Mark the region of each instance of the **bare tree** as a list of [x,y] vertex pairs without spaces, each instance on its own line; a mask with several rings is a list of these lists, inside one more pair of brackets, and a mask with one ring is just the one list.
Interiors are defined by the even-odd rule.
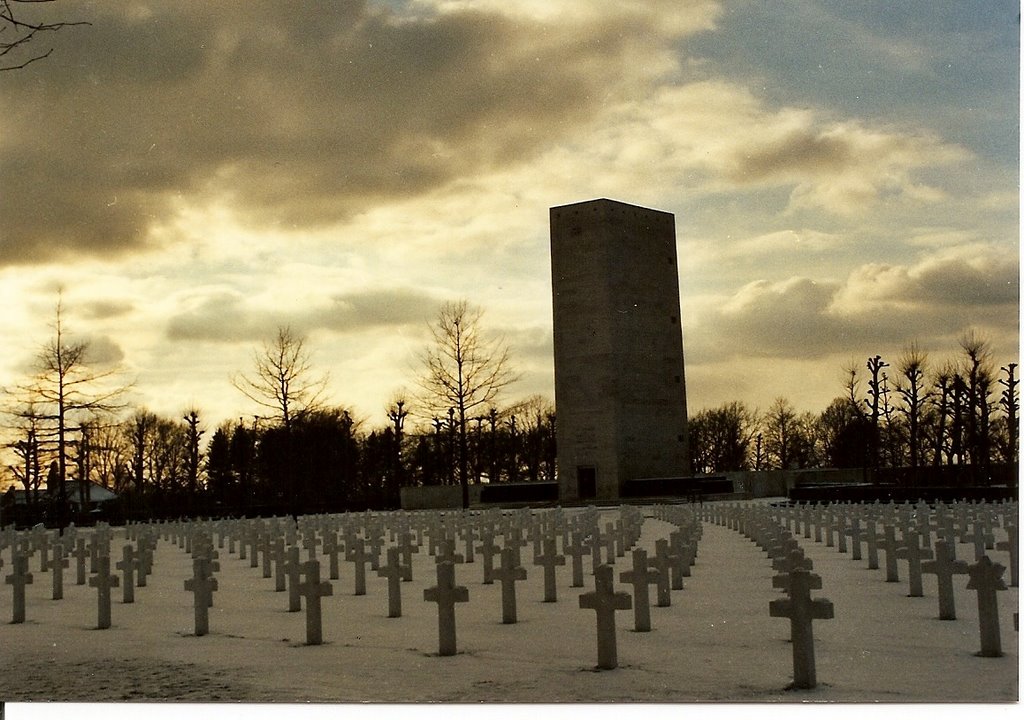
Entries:
[[934,378],[931,398],[933,409],[932,435],[931,439],[932,453],[932,466],[937,467],[943,465],[944,455],[951,464],[953,440],[952,428],[954,411],[954,380],[957,376],[954,368],[950,363],[946,363],[938,371]]
[[279,328],[273,340],[264,344],[261,351],[255,352],[253,358],[253,371],[251,375],[240,374],[232,378],[232,384],[248,398],[262,407],[272,410],[283,427],[290,431],[295,420],[306,414],[322,407],[322,400],[328,380],[326,375],[315,375],[304,338],[287,326]]
[[[527,478],[531,483],[540,480],[543,468],[547,465],[547,480],[554,480],[552,456],[555,439],[554,435],[556,418],[554,404],[550,399],[542,395],[532,395],[507,408],[509,431],[509,468],[517,468],[521,465],[525,467]],[[478,416],[474,418],[480,427],[486,418]],[[510,480],[516,476],[513,471]]]
[[510,367],[509,350],[503,339],[486,337],[481,324],[482,311],[462,300],[443,304],[431,329],[432,341],[422,355],[424,371],[421,381],[423,406],[440,418],[452,411],[458,434],[458,477],[462,490],[463,507],[468,507],[468,456],[467,421],[475,411],[492,403],[505,388],[516,380],[517,376]]
[[396,392],[386,410],[387,417],[391,423],[392,440],[393,444],[389,461],[390,465],[390,479],[392,483],[392,491],[397,493],[404,480],[403,446],[405,434],[405,423],[409,413],[407,406],[408,402],[404,391]]
[[760,419],[757,413],[748,409],[743,402],[730,402],[717,408],[703,409],[690,419],[691,450],[695,469],[707,474],[748,469],[750,465],[752,445],[760,429]]
[[91,447],[92,465],[97,482],[104,488],[115,490],[121,490],[129,476],[129,453],[122,424],[108,424],[99,424],[94,430],[91,441]]
[[1017,388],[1020,383],[1015,374],[1017,363],[1011,363],[1000,368],[1006,376],[998,381],[1004,388],[998,402],[1004,413],[1005,427],[1004,457],[1007,462],[1017,463],[1019,454],[1018,448],[1019,438],[1019,396]]
[[778,397],[763,416],[764,440],[766,454],[777,469],[786,469],[806,467],[813,461],[813,443],[809,432],[815,419],[808,413],[798,415],[789,401],[782,397]]
[[52,3],[57,0],[0,0],[0,71],[21,69],[32,63],[47,57],[54,51],[52,47],[46,50],[37,49],[38,41],[42,36],[51,34],[63,28],[91,24],[85,21],[47,21],[39,19],[31,10],[22,12],[30,6],[39,6]]
[[870,461],[873,468],[878,468],[880,464],[881,436],[881,426],[880,419],[884,411],[885,396],[887,392],[884,370],[890,365],[883,361],[881,356],[877,355],[867,360],[867,366],[870,376],[868,383],[868,397],[864,401],[868,406],[870,413],[871,432],[869,450]]
[[201,469],[201,457],[200,441],[205,431],[199,427],[200,423],[198,409],[190,408],[183,418],[186,425],[185,433],[187,445],[186,465],[185,469],[190,509],[194,511],[199,488],[199,477]]
[[964,434],[965,450],[971,464],[971,473],[987,478],[990,455],[990,420],[991,406],[990,397],[995,380],[990,342],[970,329],[964,334],[959,343],[964,353]]
[[82,429],[76,423],[87,422],[89,418],[98,414],[116,413],[124,407],[120,400],[128,385],[116,380],[120,372],[118,368],[99,369],[89,358],[89,342],[69,340],[64,326],[62,301],[58,300],[55,316],[54,333],[49,342],[40,349],[36,359],[37,371],[29,383],[19,388],[17,392],[41,411],[39,416],[49,427],[56,444],[55,456],[57,488],[47,486],[50,493],[57,492],[56,508],[61,528],[66,523],[68,510],[66,485],[71,434]]
[[906,420],[909,463],[912,468],[918,468],[922,461],[922,420],[929,397],[925,382],[925,373],[927,365],[927,355],[921,351],[916,344],[911,344],[897,361],[897,368],[899,373],[896,388],[903,402],[899,409]]
[[16,430],[19,438],[8,445],[18,459],[18,464],[8,467],[16,478],[25,488],[27,505],[34,510],[38,502],[38,494],[43,478],[42,470],[45,450],[43,440],[45,433],[44,423],[31,399],[27,404],[15,413],[19,420]]

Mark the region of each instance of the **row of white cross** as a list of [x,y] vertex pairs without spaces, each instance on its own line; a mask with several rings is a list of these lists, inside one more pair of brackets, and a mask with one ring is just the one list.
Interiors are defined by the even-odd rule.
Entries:
[[[834,548],[838,537],[838,553],[849,552],[847,537],[852,545],[851,559],[862,560],[861,543],[866,543],[869,569],[879,569],[878,550],[885,552],[887,582],[899,582],[897,559],[907,560],[910,598],[923,596],[922,573],[936,574],[940,620],[956,620],[953,575],[962,574],[971,576],[966,588],[977,592],[981,657],[998,657],[1002,655],[996,592],[1008,589],[1002,578],[1006,568],[986,555],[986,549],[1004,550],[1010,555],[1011,585],[1017,586],[1017,503],[989,504],[913,505],[842,503],[823,505],[779,506],[728,503],[707,506],[702,512],[703,519],[737,530],[766,551],[781,574],[774,578],[773,587],[783,589],[788,597],[770,602],[770,615],[790,618],[793,648],[794,688],[816,687],[812,620],[834,618],[834,609],[828,599],[811,599],[809,591],[823,588],[820,577],[812,572],[813,562],[805,556],[797,538],[802,525],[804,539],[809,539],[813,527],[815,542]],[[975,564],[956,559],[957,539],[974,544]],[[992,528],[1002,526],[1008,539],[995,544]],[[931,533],[938,535],[931,550]]]
[[[885,553],[887,580],[898,581],[896,558],[907,559],[911,595],[921,594],[921,572],[938,576],[940,619],[955,619],[952,574],[971,573],[970,589],[978,590],[982,655],[1000,655],[995,590],[1006,588],[1001,579],[1003,568],[984,554],[986,543],[994,543],[992,527],[1003,527],[1009,539],[994,546],[1011,554],[1012,584],[1016,586],[1016,505],[946,505],[841,504],[775,507],[745,503],[706,504],[697,516],[689,506],[621,507],[618,521],[602,524],[596,507],[572,515],[559,508],[541,511],[369,513],[291,518],[135,524],[125,528],[128,540],[114,574],[110,562],[111,528],[100,525],[86,541],[72,526],[61,536],[39,527],[27,532],[0,532],[0,550],[11,548],[12,572],[5,580],[13,589],[12,623],[25,622],[25,586],[33,582],[28,559],[39,552],[41,572],[52,572],[54,600],[63,596],[63,571],[74,557],[78,585],[85,584],[86,561],[98,599],[97,627],[110,628],[111,589],[121,586],[125,603],[134,602],[134,587],[145,587],[159,539],[173,543],[192,556],[193,573],[182,588],[193,595],[196,636],[209,633],[209,608],[218,589],[219,551],[224,548],[263,571],[263,578],[275,578],[275,590],[288,592],[288,611],[306,610],[306,642],[311,645],[323,643],[321,599],[334,593],[332,583],[321,579],[320,558],[326,558],[330,580],[338,580],[340,559],[354,564],[354,595],[366,594],[366,566],[388,581],[388,617],[402,616],[401,583],[412,581],[412,556],[424,549],[435,558],[436,585],[424,591],[423,599],[438,606],[438,655],[457,653],[455,606],[469,600],[469,589],[456,583],[455,566],[481,560],[483,584],[501,583],[503,623],[517,623],[516,582],[526,579],[520,550],[533,544],[533,564],[543,570],[545,602],[557,602],[556,567],[570,565],[573,587],[584,587],[583,558],[589,558],[595,589],[579,595],[579,607],[596,611],[598,668],[617,667],[615,611],[632,609],[635,632],[650,631],[651,584],[658,607],[671,605],[671,590],[680,590],[694,563],[703,519],[744,533],[768,552],[779,575],[773,583],[787,595],[770,603],[769,615],[791,619],[795,687],[815,687],[812,621],[834,616],[828,600],[810,598],[810,591],[822,586],[799,546],[799,536],[834,547],[860,561],[865,544],[870,568],[879,568],[878,550]],[[653,555],[636,547],[645,513],[675,525],[668,538],[657,539]],[[977,561],[973,566],[955,559],[956,539],[974,543]],[[632,592],[616,591],[613,564],[630,552],[630,567],[618,577]]]

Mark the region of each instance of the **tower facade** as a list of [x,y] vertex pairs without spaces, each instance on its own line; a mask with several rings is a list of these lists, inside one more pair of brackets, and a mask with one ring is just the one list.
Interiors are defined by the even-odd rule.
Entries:
[[599,199],[551,208],[550,215],[558,479],[562,501],[617,500],[626,480],[684,476],[690,472],[674,214],[603,199]]

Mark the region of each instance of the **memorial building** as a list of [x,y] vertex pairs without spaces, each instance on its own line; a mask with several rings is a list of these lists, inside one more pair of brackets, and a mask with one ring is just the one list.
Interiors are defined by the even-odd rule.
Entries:
[[606,199],[599,199],[550,208],[558,483],[560,501],[617,500],[629,480],[682,477],[690,474],[683,353],[674,214]]

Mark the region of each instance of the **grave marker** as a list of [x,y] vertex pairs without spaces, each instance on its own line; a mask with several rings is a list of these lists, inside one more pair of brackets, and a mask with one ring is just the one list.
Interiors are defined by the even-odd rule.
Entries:
[[996,591],[1008,589],[1001,577],[1006,568],[998,563],[993,563],[986,554],[980,560],[968,568],[970,579],[966,587],[977,591],[977,596],[981,649],[978,655],[982,657],[998,657],[1002,656]]
[[988,532],[982,521],[977,517],[973,523],[972,532],[968,540],[974,544],[975,558],[975,562],[984,557],[986,548],[991,548],[994,541],[994,537],[991,532]]
[[329,579],[336,580],[340,578],[339,557],[340,550],[337,533],[332,530],[325,533],[323,541],[323,553],[328,557],[329,567]]
[[501,566],[492,572],[493,577],[501,583],[502,609],[502,623],[507,624],[513,624],[517,622],[517,609],[515,585],[516,581],[526,579],[527,575],[526,569],[516,564],[516,548],[506,547],[501,550]]
[[69,561],[64,553],[64,545],[60,542],[56,542],[53,547],[53,556],[50,563],[52,574],[52,600],[59,600],[63,598],[63,570],[69,566]]
[[193,559],[193,577],[184,581],[184,590],[193,593],[194,613],[194,630],[196,636],[203,636],[209,633],[209,608],[212,604],[212,595],[218,588],[218,582],[213,576],[212,561],[206,557],[200,556]]
[[571,572],[572,574],[571,587],[575,588],[584,586],[583,572],[583,563],[582,558],[588,552],[588,548],[581,535],[581,533],[573,532],[571,541],[563,546],[563,551],[571,558]]
[[97,570],[95,575],[89,579],[89,586],[97,589],[98,595],[98,629],[108,629],[111,625],[111,589],[119,586],[119,577],[110,574],[110,555],[98,555],[96,561]]
[[875,518],[867,518],[865,529],[865,542],[867,549],[868,569],[878,569],[879,565],[878,558],[878,547],[877,524]]
[[784,577],[795,569],[799,568],[811,572],[813,569],[813,563],[812,559],[805,556],[802,549],[797,548],[789,552],[787,557],[774,559],[771,567]]
[[1010,557],[1010,587],[1018,587],[1018,526],[1014,523],[1008,523],[1005,528],[1007,535],[1007,540],[997,542],[994,549],[1007,552]]
[[468,588],[455,585],[455,565],[449,561],[436,564],[436,572],[437,582],[436,586],[424,590],[424,601],[438,603],[439,649],[438,654],[442,656],[450,656],[456,654],[456,626],[455,603],[468,602],[469,598]]
[[306,579],[298,586],[298,591],[306,600],[306,645],[322,645],[322,617],[321,598],[333,595],[333,589],[330,582],[320,580],[320,563],[316,560],[310,560],[302,564],[302,571]]
[[157,537],[144,534],[139,538],[138,555],[138,569],[136,581],[137,587],[146,587],[147,583],[147,576],[151,574]]
[[378,576],[387,578],[388,582],[389,618],[396,618],[402,615],[401,593],[401,583],[403,575],[403,568],[400,556],[402,550],[398,547],[389,547],[387,551],[387,564],[381,567],[377,571]]
[[671,589],[676,590],[684,589],[684,577],[691,577],[690,568],[695,562],[697,547],[696,541],[690,542],[682,531],[677,530],[670,533],[669,538],[672,554],[678,556],[680,562],[672,567]]
[[556,541],[554,536],[548,536],[543,541],[543,554],[536,556],[533,563],[543,567],[544,589],[544,595],[543,602],[557,602],[556,571],[556,567],[565,565],[565,557],[556,553]]
[[664,539],[658,539],[655,544],[656,549],[655,556],[648,560],[649,566],[658,571],[657,582],[657,607],[671,607],[671,580],[670,575],[673,559],[668,547],[668,541]]
[[273,575],[274,546],[269,532],[265,532],[261,534],[260,543],[260,549],[262,557],[262,577],[269,580]]
[[122,556],[122,560],[116,563],[116,569],[121,570],[123,574],[122,587],[122,604],[128,604],[134,603],[134,595],[135,579],[134,575],[137,563],[137,559],[134,555],[134,548],[130,543],[123,546]]
[[467,564],[475,562],[474,548],[476,536],[475,533],[475,528],[472,524],[468,524],[463,528],[464,538],[464,553],[465,561]]
[[885,582],[899,582],[898,572],[897,553],[899,546],[896,539],[894,526],[886,524],[884,530],[884,550],[886,557],[885,571],[886,571]]
[[813,582],[811,574],[802,569],[794,569],[789,575],[787,583],[789,587],[789,597],[769,601],[770,617],[785,617],[790,619],[793,660],[794,687],[800,689],[811,689],[816,687],[816,676],[812,622],[816,619],[830,619],[834,617],[834,610],[831,602],[825,599],[811,599],[810,594],[813,585],[820,585],[820,577],[817,583]]
[[275,592],[284,592],[287,588],[287,571],[288,555],[285,547],[285,543],[282,537],[275,538],[272,550],[274,565]]
[[412,554],[419,553],[420,547],[415,541],[413,534],[408,531],[403,531],[398,538],[402,561],[402,582],[411,582],[413,578],[412,571]]
[[632,585],[633,591],[634,627],[635,632],[650,632],[651,626],[649,591],[648,585],[659,583],[659,570],[649,567],[646,550],[636,548],[632,553],[632,569],[619,574],[619,578],[621,582]]
[[923,597],[923,591],[921,573],[921,561],[933,558],[931,550],[921,547],[919,540],[919,535],[916,531],[912,530],[904,535],[903,543],[897,550],[896,557],[908,560],[909,597]]
[[937,538],[945,541],[952,560],[957,560],[957,555],[956,549],[957,541],[957,536],[954,524],[954,518],[952,514],[944,513],[937,520],[937,525],[936,534]]
[[595,590],[579,595],[579,608],[584,609],[592,609],[596,611],[597,631],[598,669],[613,669],[617,667],[617,644],[615,618],[614,614],[616,610],[627,610],[632,608],[632,598],[627,592],[615,592],[614,585],[613,568],[609,565],[600,565],[595,570]]
[[293,545],[288,548],[286,557],[287,557],[284,568],[288,583],[288,612],[297,612],[301,610],[301,596],[299,592],[299,586],[301,582],[301,578],[302,566],[300,558],[300,549],[297,545]]
[[73,555],[76,560],[76,585],[86,585],[86,568],[85,561],[89,554],[86,544],[86,538],[77,538],[75,548]]
[[12,624],[25,623],[26,608],[25,591],[26,586],[33,583],[33,576],[29,569],[29,557],[14,549],[12,556],[12,573],[5,578],[5,583],[12,586],[13,597],[12,618]]
[[354,595],[361,596],[366,594],[366,563],[370,561],[370,557],[365,551],[365,544],[363,538],[356,538],[350,545],[350,549],[346,551],[346,559],[354,564],[355,571],[354,578]]
[[48,532],[40,528],[35,537],[36,546],[40,553],[40,563],[39,572],[44,573],[49,571],[49,557],[50,537]]
[[454,564],[462,564],[464,561],[464,556],[455,552],[455,544],[452,538],[446,537],[439,541],[436,553],[436,562],[451,562]]
[[956,620],[955,603],[955,597],[953,583],[953,575],[969,573],[966,561],[954,560],[948,545],[945,540],[936,540],[934,545],[935,559],[922,563],[920,571],[937,575],[937,588],[939,604],[939,620]]
[[321,542],[321,539],[312,531],[308,531],[303,538],[303,547],[308,553],[307,561],[316,561],[318,552],[317,549]]
[[861,521],[859,515],[855,513],[850,520],[850,526],[846,533],[850,538],[852,547],[851,559],[857,561],[862,559],[862,553],[861,544],[864,538],[865,533],[861,526]]

